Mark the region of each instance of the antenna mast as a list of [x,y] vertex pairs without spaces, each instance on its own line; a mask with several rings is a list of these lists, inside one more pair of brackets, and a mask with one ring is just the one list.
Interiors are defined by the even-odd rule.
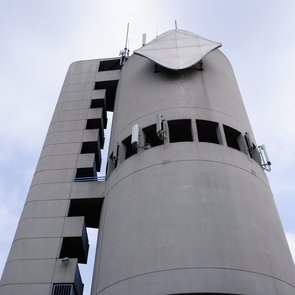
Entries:
[[129,24],[128,22],[127,27],[126,38],[124,50],[121,50],[120,52],[121,60],[120,64],[123,65],[127,60],[129,56],[129,49],[127,48],[128,44],[129,28]]

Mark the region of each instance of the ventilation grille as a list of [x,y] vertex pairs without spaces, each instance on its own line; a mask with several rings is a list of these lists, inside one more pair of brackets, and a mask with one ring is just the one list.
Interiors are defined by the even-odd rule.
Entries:
[[75,288],[74,290],[73,284],[54,284],[53,286],[52,295],[76,295]]

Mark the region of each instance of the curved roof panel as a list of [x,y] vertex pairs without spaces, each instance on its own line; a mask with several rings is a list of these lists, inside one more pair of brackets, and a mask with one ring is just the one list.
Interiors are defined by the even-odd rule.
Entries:
[[145,57],[166,68],[174,70],[179,70],[191,67],[198,62],[205,56],[212,51],[220,47],[221,44],[204,38],[184,30],[171,30],[162,34],[144,46],[139,49],[134,51],[134,53]]

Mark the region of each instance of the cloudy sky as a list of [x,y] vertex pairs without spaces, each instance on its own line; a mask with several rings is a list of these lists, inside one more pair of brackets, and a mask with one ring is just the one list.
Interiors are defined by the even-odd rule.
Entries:
[[[141,46],[142,33],[146,33],[148,41],[167,30],[174,28],[174,20],[177,20],[178,28],[185,29],[223,44],[221,49],[232,63],[257,142],[266,144],[272,163],[272,171],[268,175],[276,202],[291,250],[295,257],[295,169],[295,117],[294,113],[295,105],[295,0],[289,0],[172,0],[126,1],[104,0],[53,0],[49,1],[31,0],[0,0],[0,126],[0,275],[3,269],[30,183],[56,102],[69,64],[76,60],[118,56],[119,51],[124,47],[127,22],[130,22],[130,46],[131,52]],[[89,267],[83,267],[83,278],[86,284],[85,294],[89,294],[89,282],[91,278]],[[90,240],[95,241],[95,234],[90,232]]]

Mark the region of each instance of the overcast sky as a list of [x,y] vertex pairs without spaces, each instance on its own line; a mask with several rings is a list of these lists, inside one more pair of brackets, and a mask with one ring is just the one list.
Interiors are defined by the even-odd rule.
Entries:
[[[0,160],[0,275],[3,269],[47,130],[69,63],[78,60],[107,57],[115,57],[124,46],[127,22],[130,22],[130,46],[131,52],[141,46],[142,33],[147,33],[148,42],[157,35],[174,28],[174,20],[177,20],[178,28],[188,30],[207,38],[222,43],[221,49],[228,57],[234,69],[255,136],[258,144],[266,144],[272,163],[272,171],[268,175],[278,209],[291,250],[295,257],[295,174],[294,170],[295,126],[295,0],[202,0],[151,0],[147,1],[83,0],[53,0],[49,1],[31,0],[0,0]],[[85,294],[89,294],[90,269],[83,267],[83,279],[86,283]],[[89,239],[95,240],[92,232]]]

